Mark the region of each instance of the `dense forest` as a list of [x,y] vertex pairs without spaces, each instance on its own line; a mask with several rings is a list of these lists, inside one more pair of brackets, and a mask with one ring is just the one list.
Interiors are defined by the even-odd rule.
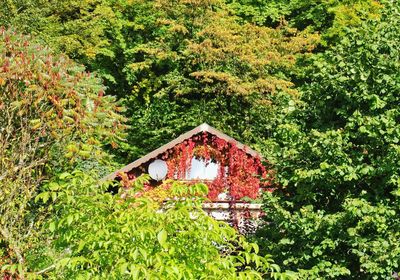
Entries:
[[[11,279],[399,279],[400,266],[400,3],[393,0],[46,0],[4,0],[0,9],[0,279]],[[273,172],[275,191],[263,194],[264,223],[255,233],[243,236],[227,224],[215,221],[200,209],[208,187],[200,183],[190,187],[175,181],[169,195],[189,198],[169,201],[160,212],[160,201],[148,197],[118,196],[107,191],[113,183],[99,180],[115,169],[140,157],[204,122],[208,123],[260,152]],[[131,184],[131,195],[142,188],[149,177],[144,175]]]

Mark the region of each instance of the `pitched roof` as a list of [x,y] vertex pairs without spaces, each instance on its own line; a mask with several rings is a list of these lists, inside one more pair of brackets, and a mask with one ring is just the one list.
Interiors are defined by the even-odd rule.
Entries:
[[128,172],[134,169],[156,157],[179,144],[195,135],[200,133],[207,132],[218,137],[219,138],[231,143],[233,143],[240,149],[244,151],[251,156],[256,157],[263,158],[259,153],[247,146],[239,142],[233,138],[212,127],[206,123],[204,123],[181,135],[175,139],[151,152],[144,156],[103,178],[102,180],[111,180],[115,178],[119,172]]

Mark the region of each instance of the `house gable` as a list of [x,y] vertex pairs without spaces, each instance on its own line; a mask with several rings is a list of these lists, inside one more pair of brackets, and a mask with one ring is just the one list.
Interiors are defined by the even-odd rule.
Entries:
[[[125,188],[138,176],[148,172],[150,164],[158,160],[164,161],[167,165],[167,173],[166,178],[184,181],[189,184],[200,181],[205,183],[208,187],[208,194],[209,202],[203,204],[203,210],[216,219],[226,221],[242,232],[248,232],[250,228],[255,228],[251,220],[257,219],[262,215],[261,204],[242,199],[246,197],[255,200],[262,190],[271,186],[273,179],[273,172],[266,169],[261,162],[262,158],[260,154],[229,136],[205,123],[183,134],[166,144],[107,176],[102,180],[110,180],[114,179],[123,180],[122,184]],[[157,195],[159,190],[168,190],[170,184],[169,180],[165,182],[151,180],[138,195]],[[198,168],[195,164],[200,164],[204,165],[206,176],[194,172],[193,168]],[[213,178],[208,178],[211,172]],[[249,222],[252,226],[248,226]]]
[[262,159],[262,156],[260,154],[249,147],[237,141],[233,138],[227,135],[205,123],[204,123],[181,135],[175,139],[151,152],[144,156],[138,159],[118,170],[110,174],[103,178],[103,180],[112,180],[116,178],[120,172],[127,173],[132,171],[132,170],[141,166],[160,156],[160,155],[173,148],[184,141],[189,139],[194,136],[205,132],[213,135],[230,143],[233,143],[238,148],[244,151],[248,154],[256,158]]

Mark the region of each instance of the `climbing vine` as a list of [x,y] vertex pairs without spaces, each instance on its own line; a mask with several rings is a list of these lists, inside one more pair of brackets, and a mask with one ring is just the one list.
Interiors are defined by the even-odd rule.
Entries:
[[[271,187],[273,179],[273,171],[265,167],[261,162],[261,158],[250,155],[245,149],[239,148],[236,143],[227,141],[207,132],[195,135],[167,150],[157,157],[167,162],[168,170],[166,177],[160,185],[156,186],[151,181],[143,182],[142,187],[138,189],[137,185],[141,177],[135,177],[139,174],[133,171],[126,173],[120,172],[118,176],[123,187],[122,197],[126,199],[130,192],[135,198],[139,197],[148,198],[159,203],[163,203],[171,199],[175,200],[180,198],[185,197],[175,191],[174,185],[180,181],[186,181],[185,184],[191,187],[204,185],[199,183],[204,182],[208,188],[208,192],[199,192],[191,194],[197,196],[202,196],[206,193],[208,198],[212,201],[225,200],[230,200],[230,222],[232,226],[242,232],[249,232],[254,230],[254,226],[250,221],[251,215],[248,209],[243,213],[244,223],[240,226],[240,219],[235,209],[231,208],[238,201],[245,201],[249,199],[256,199],[259,195],[261,189]],[[215,178],[206,180],[190,178],[190,174],[193,158],[203,161],[207,165],[211,163],[217,163],[217,173]],[[219,197],[220,194],[224,194],[224,198]],[[142,167],[142,173],[146,170]]]
[[244,150],[238,148],[236,144],[217,137],[207,132],[203,132],[190,138],[177,145],[163,154],[161,158],[167,162],[168,168],[167,178],[172,179],[185,180],[190,171],[193,157],[205,161],[208,165],[211,161],[218,163],[218,174],[214,180],[205,182],[209,187],[208,198],[215,201],[220,193],[225,193],[233,200],[239,200],[245,197],[255,199],[260,192],[260,188],[265,188],[271,186],[273,178],[273,174],[272,170],[267,170],[261,162],[261,158],[251,156]]
[[[175,180],[184,181],[189,184],[203,182],[208,186],[208,198],[213,201],[220,200],[219,195],[224,194],[227,200],[234,201],[252,199],[256,199],[264,188],[271,191],[274,178],[274,171],[265,167],[261,161],[260,157],[250,155],[245,149],[238,148],[236,143],[227,141],[207,132],[195,135],[161,154],[159,158],[165,161],[168,167],[168,172],[162,184],[156,188],[151,182],[144,183],[144,188],[136,194],[139,196],[150,196],[159,200],[169,196],[170,182]],[[192,166],[192,159],[202,160],[207,165],[211,163],[217,163],[218,168],[217,173],[214,179],[188,179]],[[135,172],[119,173],[118,176],[124,189],[128,190],[132,188],[137,178]]]

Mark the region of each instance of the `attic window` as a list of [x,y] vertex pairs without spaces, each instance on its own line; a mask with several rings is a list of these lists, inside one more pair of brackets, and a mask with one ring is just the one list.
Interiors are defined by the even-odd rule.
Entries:
[[193,157],[191,162],[191,166],[190,170],[186,176],[188,181],[189,180],[194,180],[198,179],[203,180],[215,180],[218,175],[219,164],[211,161],[207,161],[203,159],[198,159],[194,157]]

